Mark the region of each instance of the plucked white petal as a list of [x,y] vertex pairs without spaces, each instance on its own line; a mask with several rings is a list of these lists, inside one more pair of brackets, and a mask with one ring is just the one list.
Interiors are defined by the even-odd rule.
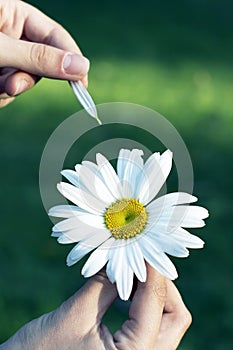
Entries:
[[98,166],[98,170],[100,173],[104,181],[110,192],[111,192],[115,199],[118,199],[122,197],[122,188],[119,177],[117,175],[114,169],[110,163],[102,154],[98,153],[96,156],[96,158]]
[[189,255],[189,251],[185,248],[185,245],[180,242],[175,240],[172,235],[168,235],[151,233],[147,233],[147,237],[151,239],[151,242],[157,246],[161,248],[161,250],[170,255],[177,257],[186,257]]
[[77,206],[69,205],[57,205],[59,206],[55,206],[50,209],[49,210],[48,215],[50,216],[62,218],[68,218],[82,214],[87,212]]
[[81,274],[85,276],[83,277],[88,277],[92,276],[102,269],[107,262],[108,261],[108,257],[109,249],[111,249],[111,245],[113,244],[115,240],[111,237],[105,242],[101,245],[92,253],[83,267]]
[[146,205],[156,196],[161,188],[165,182],[171,170],[172,164],[172,153],[170,150],[166,150],[158,159],[158,156],[154,156],[147,166],[144,167],[143,172],[143,176],[141,175],[139,184],[138,185],[138,198],[140,202]]
[[178,277],[177,272],[175,267],[171,261],[161,249],[157,248],[152,240],[147,238],[147,236],[143,236],[140,241],[140,247],[142,251],[144,257],[147,262],[159,272],[166,277],[172,280],[177,278]]
[[88,253],[93,250],[100,245],[110,237],[109,231],[105,230],[107,231],[102,230],[101,232],[94,233],[86,239],[78,243],[70,252],[67,257],[67,265],[70,266],[76,263],[77,262]]
[[128,262],[139,281],[144,282],[146,281],[146,275],[147,275],[146,271],[146,267],[143,255],[140,248],[140,243],[135,239],[131,239],[132,243],[126,245],[126,250],[128,261]]
[[97,199],[89,193],[86,192],[69,184],[62,182],[57,185],[58,190],[60,191],[62,195],[75,204],[81,208],[87,211],[87,212],[99,215],[103,214],[106,208],[106,204],[100,200]]
[[77,187],[81,187],[79,185],[79,177],[77,172],[72,170],[68,170],[70,169],[66,170],[62,170],[61,172],[62,176],[63,176],[72,184]]

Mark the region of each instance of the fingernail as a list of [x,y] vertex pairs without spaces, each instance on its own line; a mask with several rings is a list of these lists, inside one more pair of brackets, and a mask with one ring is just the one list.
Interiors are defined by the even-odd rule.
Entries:
[[65,56],[63,63],[63,68],[65,72],[65,73],[73,75],[79,75],[81,76],[86,75],[89,69],[89,60],[83,56],[76,54],[69,54]]
[[29,88],[29,82],[27,80],[23,79],[21,80],[19,80],[16,85],[16,89],[14,95],[17,95],[23,92]]

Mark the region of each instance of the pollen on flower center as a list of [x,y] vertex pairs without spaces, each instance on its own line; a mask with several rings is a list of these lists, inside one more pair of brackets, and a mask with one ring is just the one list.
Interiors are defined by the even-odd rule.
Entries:
[[126,239],[131,238],[140,233],[141,233],[146,224],[147,220],[147,213],[145,207],[137,200],[133,198],[129,199],[122,199],[115,202],[107,209],[104,215],[106,227],[111,231],[112,235],[115,239]]

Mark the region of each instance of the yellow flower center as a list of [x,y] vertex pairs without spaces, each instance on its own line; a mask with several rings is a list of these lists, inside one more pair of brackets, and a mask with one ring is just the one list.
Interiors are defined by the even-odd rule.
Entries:
[[141,233],[146,224],[147,220],[147,214],[146,210],[142,204],[137,200],[132,198],[130,199],[122,199],[115,202],[107,209],[104,215],[106,227],[111,231],[112,235],[115,239],[126,239],[131,238],[140,233]]

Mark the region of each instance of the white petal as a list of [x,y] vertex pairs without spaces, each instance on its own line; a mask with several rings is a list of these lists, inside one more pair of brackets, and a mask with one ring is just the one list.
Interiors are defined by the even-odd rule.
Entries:
[[109,238],[106,242],[98,247],[90,256],[84,266],[81,273],[85,276],[83,277],[88,277],[92,276],[102,269],[107,262],[108,260],[108,256],[109,250],[114,241],[114,238]]
[[99,229],[95,229],[94,231],[93,227],[83,224],[77,228],[67,231],[63,232],[65,233],[60,233],[58,240],[59,243],[64,244],[79,242],[80,241],[86,239],[94,234],[98,235],[104,232],[108,232],[108,230]]
[[183,244],[185,246],[188,248],[198,249],[199,248],[203,248],[204,244],[204,241],[198,237],[194,235],[189,233],[189,232],[182,228],[178,228],[176,231],[171,234],[172,237]]
[[109,259],[106,270],[107,275],[109,279],[112,283],[116,282],[117,289],[119,294],[120,298],[127,301],[129,297],[132,290],[133,282],[133,270],[129,264],[126,252],[126,247],[129,243],[130,240],[123,240],[119,239],[114,242],[109,251]]
[[138,243],[136,239],[135,240],[131,239],[132,243],[131,243],[126,246],[126,250],[129,264],[130,264],[131,268],[135,274],[139,281],[144,282],[146,281],[146,275],[147,275],[146,271],[146,267],[143,255],[140,248]]
[[185,248],[184,244],[181,243],[177,241],[170,235],[159,234],[151,233],[147,233],[147,237],[149,238],[150,237],[152,242],[161,248],[161,250],[170,255],[177,257],[186,257],[189,255],[189,251]]
[[71,250],[67,257],[67,265],[70,266],[71,266],[76,263],[80,260],[87,254],[92,250],[91,247],[84,245],[80,242]]
[[80,167],[79,174],[80,188],[87,189],[92,195],[106,203],[108,205],[109,205],[116,200],[115,199],[101,178],[97,173],[95,173],[87,167],[81,165]]
[[175,206],[181,204],[185,204],[192,203],[197,201],[197,198],[194,196],[184,192],[173,192],[175,193],[170,193],[160,197],[151,202],[147,207],[147,208],[152,210],[153,211],[160,211],[166,208],[167,207]]
[[76,263],[77,262],[88,253],[93,250],[105,241],[110,237],[110,233],[106,230],[107,231],[102,230],[102,232],[95,233],[86,239],[77,244],[70,252],[67,257],[67,265],[70,266]]
[[78,219],[76,217],[72,217],[65,220],[61,221],[52,227],[53,232],[62,232],[76,228],[78,228]]
[[150,169],[153,169],[153,163],[155,162],[159,162],[160,157],[160,153],[159,152],[155,152],[147,159],[145,163],[142,171],[139,177],[138,178],[138,183],[137,190],[135,194],[135,198],[138,198],[148,197],[150,186],[149,181],[148,174],[150,171]]
[[205,208],[198,206],[185,206],[181,205],[177,207],[173,215],[172,220],[173,222],[174,220],[175,225],[179,224],[179,226],[189,228],[201,227],[205,226],[205,222],[202,220],[208,217],[208,212]]
[[117,165],[117,170],[120,181],[121,179],[122,185],[123,197],[134,197],[137,190],[137,180],[143,168],[143,160],[142,158],[143,152],[142,150],[134,149],[131,151],[122,149],[119,154]]
[[[62,244],[66,244],[75,243],[87,238],[88,237],[91,235],[93,235],[93,228],[92,228],[88,231],[86,230],[74,229],[61,234],[58,239],[58,243]],[[95,233],[97,234],[96,230]]]
[[121,256],[123,253],[122,246],[124,246],[125,242],[126,241],[122,240],[118,239],[117,241],[116,239],[109,251],[109,261],[107,265],[106,272],[106,273],[108,277],[111,282],[112,283],[116,282],[116,279],[118,275],[120,272],[120,270],[118,266],[118,263],[121,258]]
[[172,153],[169,149],[163,153],[159,159],[157,156],[151,156],[151,160],[146,167],[145,164],[143,171],[143,176],[140,177],[140,181],[138,185],[138,197],[139,201],[145,205],[149,203],[157,194],[165,182],[171,170],[172,164]]
[[60,232],[52,232],[51,235],[51,237],[53,237],[57,238],[61,236],[63,234]]
[[129,265],[128,266],[127,261],[126,257],[123,261],[123,264],[126,266],[122,266],[122,268],[121,272],[118,277],[116,281],[117,291],[118,289],[119,297],[123,300],[128,300],[132,291],[133,285],[133,271]]
[[173,280],[174,279],[178,277],[175,267],[171,261],[160,249],[156,247],[154,242],[151,240],[146,237],[148,236],[143,236],[140,241],[140,247],[142,251],[144,257],[147,262],[154,268],[163,275],[168,278]]
[[146,161],[144,166],[146,167],[146,168],[151,166],[151,162],[152,163],[155,161],[159,161],[161,156],[160,153],[161,152],[154,152]]
[[117,173],[120,180],[121,181],[123,180],[125,171],[125,168],[128,161],[129,156],[130,158],[130,152],[132,151],[125,149],[121,149],[119,153],[118,159],[117,162]]
[[74,243],[80,240],[81,239],[77,240],[74,240],[67,236],[63,234],[58,238],[58,241],[57,239],[58,243],[63,244],[69,244]]
[[100,229],[104,229],[105,227],[103,219],[103,217],[92,214],[86,213],[84,213],[78,217],[73,217],[62,221],[58,223],[53,227],[53,231],[62,231],[62,232],[73,229],[78,228],[80,228],[80,225],[83,224]]
[[57,185],[58,189],[62,195],[75,204],[81,208],[91,213],[99,215],[103,213],[106,209],[106,204],[102,202],[103,201],[97,199],[89,193],[86,192],[69,184],[62,182]]
[[[94,163],[90,161],[82,161],[82,165],[88,168],[95,174],[99,173],[98,172],[98,166]],[[75,170],[77,166],[77,170],[79,168],[80,164],[78,164],[75,166]]]
[[[199,220],[206,219],[209,215],[208,210],[200,206],[188,206],[187,210],[185,212],[185,218],[183,224],[188,225],[189,225],[189,221],[192,221],[192,217],[195,221],[195,219]],[[184,226],[187,227],[191,227],[189,226]]]
[[151,230],[161,232],[165,232],[170,233],[174,231],[179,227],[203,227],[206,223],[202,220],[208,216],[208,211],[204,208],[197,206],[179,205],[177,206],[166,207],[161,210],[159,207],[151,206],[147,206],[148,218],[148,225],[147,230]]
[[62,170],[61,172],[62,176],[64,176],[68,181],[74,185],[74,186],[79,187],[79,177],[76,171],[70,170]]
[[[174,193],[170,193],[160,197],[151,202],[146,208],[147,211],[149,215],[148,216],[148,222],[149,226],[153,226],[159,222],[161,220],[162,220],[161,224],[164,225],[164,220],[167,221],[167,225],[169,225],[170,219],[174,214],[183,216],[184,210],[183,211],[182,206],[176,207],[176,205],[195,202],[197,198],[187,193],[180,192],[176,192]],[[176,208],[181,208],[177,210]],[[184,207],[187,208],[188,206]]]
[[[119,265],[119,261],[121,260],[121,256],[123,255],[125,250],[125,246],[127,245],[128,241],[123,239],[119,239],[115,240],[114,238],[114,242],[112,245],[110,250],[109,251],[109,260],[106,271],[108,277],[112,283],[116,282],[117,277],[121,271],[121,270],[118,265]],[[103,245],[105,244],[104,242]]]
[[55,206],[50,209],[49,210],[48,215],[50,216],[64,218],[69,218],[75,216],[79,216],[77,215],[87,212],[82,209],[76,206],[70,205],[57,205],[59,206]]
[[96,155],[97,165],[98,163],[98,169],[106,185],[111,192],[115,199],[118,199],[122,197],[122,190],[120,181],[114,169],[110,163],[104,156],[99,153],[99,154]]

